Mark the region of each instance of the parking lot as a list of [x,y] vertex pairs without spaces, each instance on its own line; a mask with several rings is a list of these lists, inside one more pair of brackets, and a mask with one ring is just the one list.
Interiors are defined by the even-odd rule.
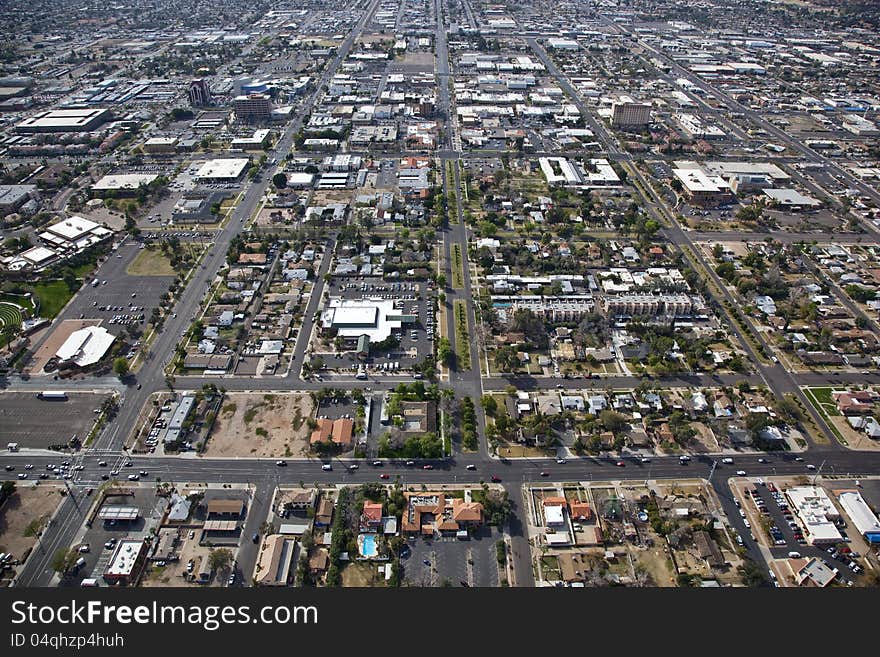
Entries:
[[[752,487],[747,495],[758,510],[769,522],[769,539],[774,557],[787,559],[789,552],[796,552],[806,558],[815,557],[823,561],[832,568],[837,568],[844,580],[850,580],[863,570],[856,560],[856,571],[849,565],[855,561],[846,554],[852,552],[851,548],[840,545],[831,546],[827,545],[813,546],[808,544],[796,519],[793,511],[789,507],[783,493],[771,482],[763,485],[759,484]],[[849,537],[844,527],[838,527],[844,539],[841,543],[850,543]]]
[[[101,319],[103,327],[116,335],[122,335],[131,325],[143,329],[149,319],[153,309],[159,306],[162,296],[166,293],[174,277],[168,276],[130,276],[125,270],[139,253],[139,243],[132,241],[123,245],[113,253],[71,301],[63,315],[64,319]],[[94,280],[98,281],[97,285],[92,284]]]
[[329,289],[329,295],[358,300],[373,298],[395,300],[401,313],[418,317],[416,323],[404,326],[394,333],[400,340],[398,347],[384,353],[372,352],[366,361],[360,361],[354,351],[344,351],[324,358],[327,368],[341,371],[355,371],[364,362],[369,373],[381,375],[404,371],[421,362],[426,355],[432,354],[436,327],[434,315],[428,296],[427,285],[423,282],[388,283],[379,278],[367,278],[362,280],[353,281],[349,280],[333,281]]
[[[113,553],[115,544],[107,543],[113,539],[117,542],[124,539],[140,539],[145,537],[153,526],[156,526],[163,516],[167,503],[167,499],[156,496],[154,488],[150,487],[130,487],[124,489],[128,494],[108,496],[101,506],[133,506],[138,508],[139,516],[135,521],[127,522],[119,521],[107,522],[96,519],[91,527],[87,528],[85,534],[72,547],[77,548],[85,543],[90,551],[81,555],[87,564],[63,579],[61,586],[79,586],[82,579],[92,577],[100,579]],[[90,502],[93,498],[84,498]]]
[[427,587],[435,587],[447,583],[455,587],[461,587],[463,582],[469,586],[484,587],[498,587],[498,570],[495,543],[502,537],[498,531],[490,527],[483,527],[472,535],[470,540],[462,540],[452,537],[431,538],[415,537],[408,540],[409,555],[401,558],[403,577],[409,584]]
[[65,401],[44,401],[37,398],[35,393],[2,392],[0,396],[0,425],[5,443],[18,443],[21,449],[45,449],[52,445],[67,443],[75,435],[81,439],[85,438],[95,422],[97,415],[94,410],[100,407],[108,395],[92,393],[70,393]]

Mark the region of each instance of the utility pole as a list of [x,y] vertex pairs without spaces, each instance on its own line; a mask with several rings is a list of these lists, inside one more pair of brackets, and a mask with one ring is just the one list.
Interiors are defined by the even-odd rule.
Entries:
[[713,460],[708,477],[707,482],[711,484],[711,481],[718,464],[718,460]]

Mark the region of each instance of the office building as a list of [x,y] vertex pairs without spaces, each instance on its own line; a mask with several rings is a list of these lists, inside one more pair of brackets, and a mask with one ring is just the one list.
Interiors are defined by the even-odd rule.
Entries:
[[268,94],[253,93],[253,94],[238,96],[234,99],[233,106],[237,120],[242,121],[266,121],[270,120],[273,108],[271,98]]
[[190,104],[194,107],[200,107],[212,105],[212,98],[207,80],[201,79],[195,79],[190,82],[188,93]]
[[612,115],[611,124],[613,128],[626,129],[641,129],[647,127],[651,120],[651,105],[646,103],[639,103],[627,97],[623,97],[612,105]]

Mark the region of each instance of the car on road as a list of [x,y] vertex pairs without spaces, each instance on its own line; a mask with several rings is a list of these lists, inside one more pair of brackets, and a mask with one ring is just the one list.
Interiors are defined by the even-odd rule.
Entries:
[[476,470],[476,465],[472,464],[468,464],[466,467],[467,470]]
[[746,476],[746,472],[743,470],[737,470],[736,473],[739,476]]
[[121,473],[117,470],[112,470],[110,473],[111,476],[117,476]]
[[733,458],[727,457],[723,458],[722,457],[721,462],[724,464],[733,464],[734,462]]
[[372,463],[373,466],[382,466],[383,464],[384,463],[380,460],[374,460]]
[[14,465],[6,465],[5,468],[6,471],[14,471],[15,467]]
[[34,468],[33,464],[27,464],[24,466],[25,470],[31,470]]
[[815,465],[811,464],[807,464],[806,467],[809,470],[814,470],[816,469]]
[[322,470],[325,471],[332,471],[332,465],[328,463],[322,465]]
[[413,466],[415,465],[415,461],[413,460],[407,460],[405,464],[405,465],[409,466]]
[[116,538],[112,538],[110,539],[104,543],[104,547],[107,549],[113,549],[117,543],[117,539]]
[[433,465],[429,464],[425,464],[424,466],[423,464],[423,470],[433,470]]
[[648,463],[650,462],[650,458],[646,457],[641,457],[640,460],[641,463]]
[[558,458],[556,461],[557,464],[564,464],[566,463],[566,459],[562,458]]
[[28,474],[26,473],[20,473],[16,476],[18,476],[18,479],[26,479],[28,478]]
[[794,460],[797,462],[802,462],[804,460],[803,458],[798,456],[797,458],[796,456]]
[[383,473],[379,475],[379,478],[385,480],[389,479],[390,475],[386,473]]
[[768,463],[767,459],[763,458],[759,458],[757,459],[758,463]]
[[138,474],[142,477],[147,477],[148,475],[148,471],[144,470],[140,470]]
[[353,471],[358,469],[359,468],[358,464],[352,464],[348,466],[349,470]]
[[496,475],[493,474],[491,477],[491,481],[494,483],[499,483],[501,480],[501,478]]
[[285,460],[277,460],[276,462],[276,466],[282,467],[287,465]]
[[132,474],[128,475],[128,480],[133,481],[137,481],[140,479],[139,475],[135,474]]
[[541,471],[540,474],[541,477],[547,477],[549,476],[549,472],[545,471]]
[[254,543],[258,543],[259,541],[259,535],[258,533],[254,533],[252,536],[252,542]]
[[227,580],[227,584],[228,586],[232,586],[234,585],[236,580],[236,576],[235,573],[231,573],[228,578]]
[[96,464],[100,467],[105,467],[107,466],[107,462],[103,460],[101,460]]
[[618,467],[625,467],[625,465],[626,465],[624,461],[620,460],[621,461],[618,461],[614,464]]

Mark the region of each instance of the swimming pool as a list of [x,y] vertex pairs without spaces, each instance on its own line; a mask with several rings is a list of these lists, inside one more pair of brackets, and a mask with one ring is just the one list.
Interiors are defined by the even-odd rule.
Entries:
[[375,537],[371,534],[361,534],[360,549],[361,555],[367,558],[377,556],[377,551]]

